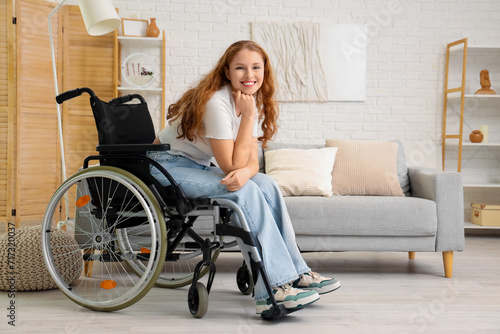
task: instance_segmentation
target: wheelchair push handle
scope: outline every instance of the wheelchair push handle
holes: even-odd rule
[[[64,92],[56,96],[56,101],[58,104],[62,104],[64,102],[68,100],[79,96],[83,93],[88,93],[91,97],[95,97],[96,96],[94,92],[90,89],[86,87],[82,87],[84,88],[78,88]]]
[[[122,104],[131,101],[135,98],[137,98],[141,103],[145,103],[146,102],[144,98],[140,95],[136,94],[130,94],[122,96],[116,98],[109,101],[109,104],[113,105]]]

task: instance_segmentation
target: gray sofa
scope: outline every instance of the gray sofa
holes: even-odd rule
[[[453,252],[464,250],[464,230],[462,178],[461,174],[456,172],[443,172],[428,168],[406,167],[404,149],[399,141],[398,159],[398,175],[405,197],[393,196],[300,196],[284,197],[296,234],[297,244],[302,251],[386,251],[409,252],[410,258],[414,258],[416,252],[442,252],[446,278],[452,276]],[[291,145],[271,143],[267,149],[287,148]],[[317,148],[317,145],[295,145],[294,148]],[[261,171],[264,171],[265,162],[261,159]]]

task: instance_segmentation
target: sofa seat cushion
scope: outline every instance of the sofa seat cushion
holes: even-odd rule
[[[429,236],[436,235],[437,225],[436,205],[434,201],[419,198],[390,196],[339,196],[325,197],[298,196],[294,197],[286,197],[285,200],[295,231],[297,235],[327,235],[350,236]]]

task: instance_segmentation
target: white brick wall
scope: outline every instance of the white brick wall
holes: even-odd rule
[[[367,97],[364,103],[281,103],[280,130],[275,140],[296,143],[323,143],[325,138],[337,138],[371,140],[400,139],[404,144],[409,163],[437,167],[441,166],[441,153],[440,146],[443,94],[445,44],[468,36],[470,45],[500,45],[500,0],[458,1],[440,0],[428,1],[406,0],[352,1],[319,0],[113,0],[114,5],[119,8],[121,17],[146,19],[156,16],[158,26],[165,31],[167,39],[166,80],[166,104],[174,102],[187,87],[210,69],[222,53],[233,41],[250,38],[250,24],[254,21],[294,21],[367,24],[368,28],[367,81]],[[500,77],[492,77],[493,86],[500,94]]]

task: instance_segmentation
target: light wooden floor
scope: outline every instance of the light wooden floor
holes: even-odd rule
[[[240,254],[225,252],[217,262],[218,271],[210,299],[210,305],[207,315],[202,319],[193,319],[188,310],[186,302],[187,289],[169,290],[154,288],[138,303],[124,310],[112,313],[100,313],[87,310],[73,303],[57,290],[41,292],[16,293],[16,328],[8,327],[6,315],[10,299],[4,291],[0,295],[0,333],[108,333],[244,333],[248,334],[255,333],[399,333],[500,333],[500,236],[466,236],[466,251],[455,254],[453,279],[443,278],[442,258],[440,253],[416,253],[416,260],[408,260],[407,253],[308,253],[303,255],[313,269],[324,274],[333,275],[341,280],[343,286],[335,292],[322,296],[318,302],[305,309],[274,322],[263,321],[256,315],[252,298],[239,294],[235,282],[235,272],[241,261]]]

